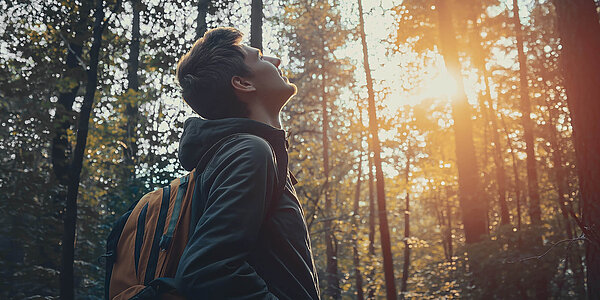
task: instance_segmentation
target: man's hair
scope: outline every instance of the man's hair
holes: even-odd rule
[[[244,51],[240,43],[243,35],[239,30],[229,27],[222,27],[207,31],[203,37],[197,40],[189,52],[182,56],[177,65],[176,77],[183,91],[183,97],[185,101],[196,113],[207,119],[220,119],[230,117],[246,117],[248,112],[245,104],[238,99],[231,84],[231,77],[236,76],[247,76],[252,74],[244,61]]]

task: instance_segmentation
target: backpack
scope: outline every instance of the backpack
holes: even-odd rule
[[[127,212],[118,219],[107,238],[105,260],[106,265],[105,282],[105,299],[152,299],[160,297],[162,299],[184,299],[176,293],[181,283],[174,277],[182,254],[199,218],[197,195],[194,191],[204,169],[215,153],[226,140],[238,134],[233,134],[223,138],[213,145],[201,158],[196,168],[186,175],[173,181],[168,185],[145,195],[131,205]],[[281,177],[282,172],[287,172],[287,167],[278,166],[275,158],[278,179],[277,189],[265,218],[269,216],[276,199],[280,198],[285,184],[285,177]]]

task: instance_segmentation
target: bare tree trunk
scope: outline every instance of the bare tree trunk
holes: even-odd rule
[[[71,146],[68,137],[67,131],[74,123],[74,115],[72,107],[81,84],[80,79],[85,73],[85,66],[80,63],[83,47],[84,40],[86,35],[88,21],[92,3],[88,1],[84,1],[79,9],[79,19],[73,27],[75,31],[73,38],[67,41],[67,52],[65,72],[63,76],[69,80],[75,81],[76,85],[71,89],[67,91],[60,91],[58,98],[58,104],[56,114],[55,135],[52,140],[51,153],[51,159],[54,173],[61,185],[66,186],[69,180],[68,176],[69,162]]]
[[[557,12],[558,28],[561,38],[562,51],[561,56],[561,64],[563,71],[568,105],[571,115],[571,122],[573,130],[573,138],[575,147],[582,206],[582,221],[578,224],[587,238],[586,247],[587,285],[589,299],[600,299],[600,183],[600,136],[600,72],[600,56],[600,28],[597,8],[593,0],[553,0]]]
[[[126,129],[125,127],[126,136],[125,140],[127,146],[124,150],[125,160],[125,164],[128,169],[128,180],[135,180],[135,166],[138,152],[137,137],[137,128],[139,121],[139,106],[138,99],[136,96],[135,101],[127,101],[125,113],[127,118]],[[139,78],[138,74],[139,66],[140,42],[140,16],[141,4],[140,0],[131,0],[133,10],[132,27],[132,39],[130,44],[130,48],[128,62],[128,72],[127,76],[128,84],[128,90],[139,92]]]
[[[557,203],[562,214],[565,225],[565,233],[567,238],[571,239],[573,238],[573,234],[571,226],[571,221],[569,215],[567,206],[570,201],[568,197],[567,186],[567,176],[563,166],[562,150],[558,141],[558,134],[555,123],[554,121],[558,119],[558,113],[554,103],[548,100],[551,103],[548,104],[549,116],[548,120],[549,140],[552,151],[552,156],[553,168],[555,179],[555,183],[557,191]]]
[[[512,146],[512,142],[509,135],[507,126],[505,120],[501,115],[501,121],[502,121],[507,141],[507,146],[510,151],[512,160],[512,164],[514,176],[515,194],[516,199],[517,219],[517,225],[518,245],[519,249],[521,246],[521,233],[522,227],[521,204],[521,191],[519,175],[517,161],[514,147]]]
[[[473,40],[473,58],[476,66],[481,72],[484,82],[486,90],[485,91],[484,99],[487,103],[487,108],[484,102],[481,106],[483,111],[487,109],[487,120],[486,125],[491,123],[492,141],[494,144],[493,158],[495,167],[497,190],[498,194],[498,202],[500,209],[501,225],[505,225],[510,223],[510,215],[506,199],[506,176],[504,167],[504,163],[498,130],[497,120],[497,116],[492,104],[490,80],[489,71],[487,70],[480,32],[480,27],[476,17],[471,18],[475,27],[472,34]],[[483,161],[487,162],[487,159]]]
[[[402,277],[400,298],[405,300],[405,294],[407,291],[407,282],[409,274],[410,258],[410,245],[409,241],[410,235],[410,183],[410,165],[412,157],[412,150],[410,146],[410,141],[408,141],[409,145],[406,153],[407,159],[405,172],[406,196],[405,200],[404,223],[404,260]]]
[[[250,46],[258,49],[263,50],[262,39],[263,12],[263,0],[252,0],[251,5],[251,18],[250,41]]]
[[[328,132],[329,126],[328,103],[327,95],[325,89],[325,74],[323,74],[323,79],[321,82],[322,102],[322,132],[323,154],[323,167],[325,179],[324,186],[325,205],[324,210],[326,218],[324,222],[326,249],[326,276],[327,286],[326,291],[327,295],[335,299],[341,298],[338,275],[337,252],[337,243],[332,225],[332,216],[333,216],[331,199],[329,195],[329,174],[330,170],[329,159],[329,147]]]
[[[452,111],[454,123],[457,164],[459,176],[459,196],[465,233],[466,243],[470,244],[481,240],[481,236],[487,233],[485,201],[483,201],[478,168],[475,158],[471,119],[471,108],[467,101],[462,78],[456,43],[456,35],[448,2],[444,0],[438,0],[436,7],[439,18],[439,27],[442,53],[445,61],[446,67],[456,81],[458,91],[452,98]]]
[[[196,39],[202,38],[207,30],[207,26],[206,17],[208,12],[209,4],[212,2],[209,0],[198,0],[197,7],[197,14],[198,12],[196,23],[197,23],[196,30],[196,35],[195,39],[198,40]]]
[[[449,188],[450,187],[446,187],[446,203],[447,225],[446,240],[448,247],[448,261],[451,262],[453,261],[453,243],[452,234],[453,236],[452,229],[453,231],[452,224],[452,215],[453,213],[452,208],[450,204],[450,197],[448,192]]]
[[[376,187],[381,245],[383,255],[384,275],[386,286],[386,295],[388,300],[397,299],[397,294],[396,285],[394,277],[394,271],[393,258],[391,250],[391,242],[387,217],[387,213],[385,195],[385,188],[381,157],[381,147],[378,132],[378,124],[373,83],[368,57],[368,50],[364,25],[362,1],[358,0],[359,26],[363,52],[363,63],[366,75],[368,95],[369,130],[371,134],[371,142],[374,155],[374,161],[376,172]]]
[[[369,188],[368,186],[369,198],[369,233],[368,231],[369,242],[368,249],[370,265],[369,279],[369,283],[367,289],[367,299],[374,299],[376,289],[375,284],[375,270],[373,266],[373,263],[375,259],[375,234],[376,220],[375,218],[377,209],[376,207],[374,185],[373,159],[371,156],[372,151],[370,150],[371,146],[369,146],[369,150],[367,154],[368,164],[368,174],[369,178],[368,180]],[[369,145],[371,144],[369,141]]]
[[[362,275],[360,269],[360,259],[358,245],[358,235],[360,220],[359,202],[360,198],[362,175],[362,148],[359,155],[359,160],[357,168],[358,170],[357,179],[353,209],[352,237],[353,255],[353,260],[355,272],[356,285],[357,295],[357,299],[360,300],[364,299],[363,286],[363,282]],[[359,124],[362,124],[362,112],[359,105]],[[362,143],[362,136],[361,141]]]
[[[537,225],[541,224],[541,213],[537,174],[535,154],[535,149],[533,133],[533,124],[531,118],[531,107],[529,95],[529,90],[527,76],[527,70],[526,59],[523,48],[523,40],[522,31],[519,14],[518,0],[513,0],[513,16],[517,46],[519,64],[520,80],[520,94],[522,119],[526,149],[527,161],[527,184],[529,199],[529,213],[532,224]],[[548,297],[547,294],[543,299]]]
[[[89,68],[87,71],[87,79],[86,90],[79,116],[76,140],[76,144],[69,170],[69,178],[65,211],[64,218],[64,230],[62,244],[62,266],[60,276],[60,298],[64,300],[74,299],[74,270],[73,266],[74,260],[75,239],[77,212],[77,198],[81,172],[87,139],[89,120],[94,100],[95,93],[97,89],[98,76],[97,72],[103,32],[107,24],[108,20],[104,21],[104,1],[100,0],[97,4],[94,15],[93,40],[89,55],[90,59]],[[121,3],[117,3],[118,8]]]

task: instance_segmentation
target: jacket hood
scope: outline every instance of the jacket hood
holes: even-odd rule
[[[185,170],[190,171],[195,168],[202,157],[210,148],[213,145],[223,138],[236,133],[249,133],[263,138],[269,142],[273,148],[277,156],[279,156],[285,153],[285,162],[287,166],[287,143],[285,137],[285,131],[260,122],[244,118],[230,118],[215,120],[208,120],[197,117],[193,117],[186,120],[184,124],[184,130],[180,141],[178,154],[180,162]]]

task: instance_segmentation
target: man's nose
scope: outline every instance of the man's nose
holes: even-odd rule
[[[281,59],[274,57],[266,56],[262,57],[277,67],[279,67],[280,63],[281,63]]]

